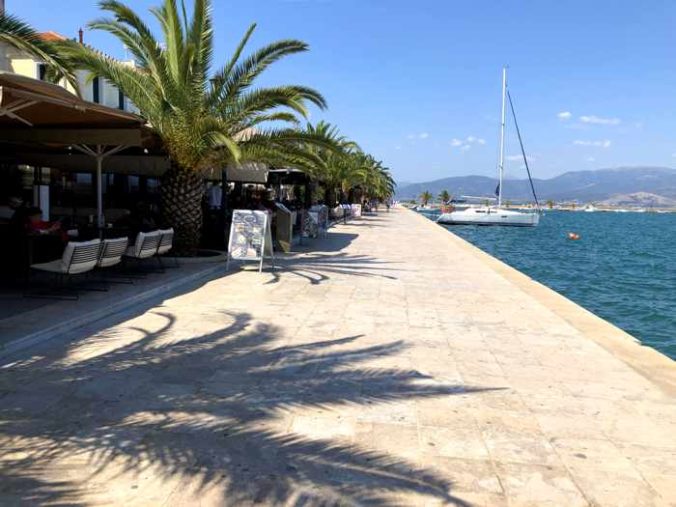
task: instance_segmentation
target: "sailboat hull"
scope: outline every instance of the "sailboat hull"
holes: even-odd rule
[[[539,221],[539,213],[527,213],[497,208],[483,208],[471,208],[442,214],[437,220],[438,223],[452,225],[471,225],[494,226],[533,227],[538,225]]]

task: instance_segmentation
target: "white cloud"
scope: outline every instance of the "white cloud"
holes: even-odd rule
[[[419,139],[423,140],[428,138],[430,133],[426,132],[422,132],[418,133],[409,134],[406,139],[412,140]]]
[[[562,111],[557,114],[557,116],[559,119],[560,120],[565,121],[569,120],[572,116],[572,113],[568,111]]]
[[[621,120],[618,118],[605,118],[592,115],[586,116],[580,116],[579,118],[580,122],[589,124],[604,125],[617,125],[621,123]]]
[[[574,140],[573,143],[574,145],[585,146],[595,147],[608,148],[611,146],[612,142],[607,139],[603,140],[598,140],[594,141],[586,140]]]
[[[486,143],[485,139],[476,137],[471,135],[464,139],[453,138],[450,143],[451,147],[455,147],[460,149],[460,151],[468,151],[474,145],[485,145]]]
[[[594,162],[597,160],[593,157],[587,157],[586,160],[588,162]]]
[[[523,156],[521,154],[518,154],[514,155],[509,155],[504,158],[508,161],[519,161],[523,160]],[[526,159],[530,162],[535,160],[535,157],[527,154]]]
[[[397,145],[396,147],[395,145],[395,150],[400,150],[403,148],[399,145]]]

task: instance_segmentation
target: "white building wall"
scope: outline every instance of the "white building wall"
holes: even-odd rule
[[[39,66],[41,62],[10,46],[4,43],[0,43],[0,70],[14,73],[37,79],[39,79]],[[118,89],[112,84],[102,79],[98,79],[98,103],[105,105],[112,108],[119,108],[120,102]],[[95,102],[94,85],[94,80],[90,78],[90,73],[85,71],[76,71],[81,94],[83,99],[91,102]],[[124,96],[123,105],[124,110],[136,113],[138,113],[138,109]],[[59,84],[73,93],[74,91],[71,86],[62,80]],[[134,66],[134,61],[122,62],[126,65]]]

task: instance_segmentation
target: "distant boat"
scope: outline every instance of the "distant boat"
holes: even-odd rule
[[[491,225],[532,227],[539,224],[539,213],[529,213],[510,210],[498,207],[483,206],[481,207],[471,207],[464,210],[447,213],[440,216],[436,222],[454,225]]]
[[[584,212],[596,212],[597,210],[598,209],[594,206],[590,204],[591,205],[587,205],[584,209]]]
[[[538,225],[540,216],[540,209],[530,173],[527,157],[526,157],[511,98],[507,90],[507,70],[505,66],[502,77],[502,103],[500,136],[499,183],[496,190],[497,198],[497,206],[486,205],[482,206],[471,206],[464,209],[455,209],[449,212],[441,214],[437,220],[438,223],[456,225],[485,225],[530,227]],[[502,205],[504,164],[505,134],[506,104],[508,98],[523,157],[536,205],[536,212],[524,212],[506,209]]]

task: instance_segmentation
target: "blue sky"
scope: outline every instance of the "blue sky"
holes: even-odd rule
[[[216,59],[224,60],[251,22],[259,23],[251,48],[282,38],[299,38],[311,44],[311,53],[293,57],[270,70],[264,83],[294,82],[314,86],[327,96],[330,108],[327,112],[312,111],[312,121],[327,119],[388,165],[399,181],[423,181],[455,175],[495,174],[500,98],[500,75],[502,64],[510,65],[510,85],[534,176],[549,177],[566,171],[630,165],[676,166],[676,1],[560,1],[344,0],[214,0],[217,41]],[[75,38],[77,29],[101,14],[92,0],[6,0],[7,9],[42,30],[50,29]],[[87,41],[116,56],[124,56],[119,43],[102,33],[86,32]],[[521,160],[508,161],[508,177],[525,177]],[[509,159],[519,153],[512,125],[506,150]],[[160,0],[133,0],[134,8],[143,11]]]

